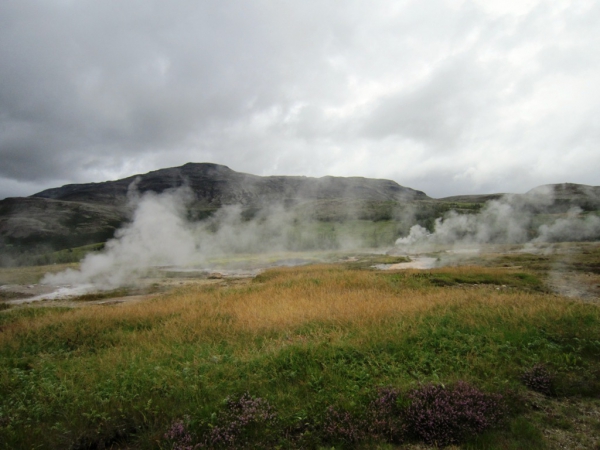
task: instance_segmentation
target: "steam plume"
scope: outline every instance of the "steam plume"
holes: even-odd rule
[[[478,214],[461,214],[451,211],[443,218],[436,219],[432,233],[420,225],[414,225],[407,236],[396,240],[396,246],[403,251],[415,253],[434,250],[439,245],[458,247],[463,246],[475,246],[488,243],[498,243],[511,244],[587,240],[600,238],[600,217],[591,214],[585,215],[579,207],[571,208],[567,213],[540,225],[535,224],[538,216],[554,203],[551,189],[537,189],[533,193],[523,196],[507,195],[498,200],[489,201]]]
[[[188,188],[181,188],[160,194],[150,193],[139,195],[133,185],[130,190],[129,196],[135,210],[131,223],[119,230],[113,239],[109,240],[101,253],[88,254],[81,263],[79,270],[69,270],[56,274],[47,274],[42,282],[55,285],[70,284],[90,284],[97,288],[112,288],[133,283],[152,268],[158,266],[200,265],[215,257],[240,253],[264,253],[289,250],[347,248],[361,246],[360,241],[351,241],[331,233],[327,235],[317,231],[296,214],[278,205],[266,206],[255,212],[253,219],[246,218],[242,206],[226,206],[221,208],[209,219],[198,222],[190,222],[187,217],[188,207],[195,201],[193,192]]]
[[[70,269],[62,273],[46,275],[42,282],[48,284],[92,284],[98,287],[112,288],[126,284],[145,272],[150,267],[157,265],[185,264],[190,262],[196,254],[192,229],[184,219],[186,201],[192,194],[187,188],[161,194],[147,193],[141,197],[132,199],[137,203],[132,222],[117,232],[114,239],[108,241],[103,252],[99,254],[88,254],[82,262],[79,270]]]
[[[187,217],[190,204],[195,200],[193,192],[185,187],[159,194],[147,193],[139,196],[133,184],[129,196],[135,209],[131,222],[116,233],[115,238],[107,242],[102,253],[88,254],[82,262],[79,270],[70,270],[43,278],[43,284],[89,284],[97,288],[112,288],[133,283],[155,266],[205,264],[210,258],[237,253],[264,253],[278,251],[312,249],[348,249],[364,247],[360,239],[338,233],[320,233],[298,214],[277,205],[256,210],[252,219],[248,219],[240,206],[223,207],[206,221],[190,222]],[[396,240],[396,251],[415,253],[434,250],[439,246],[476,246],[487,243],[505,243],[512,244],[594,239],[600,237],[600,217],[590,214],[585,215],[576,207],[542,224],[538,223],[541,214],[554,204],[551,190],[536,189],[533,193],[523,196],[508,196],[487,203],[478,214],[459,214],[453,211],[436,220],[432,232],[419,225],[414,225],[407,236]],[[403,220],[414,220],[413,211],[408,207]]]

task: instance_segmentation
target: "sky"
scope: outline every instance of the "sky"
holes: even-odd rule
[[[23,196],[66,184],[104,181],[193,162],[212,162],[255,175],[357,176],[390,179],[434,197],[476,193],[523,192],[542,184],[567,182],[600,185],[600,0],[394,0],[251,0],[128,0],[7,0],[0,2],[0,197]]]

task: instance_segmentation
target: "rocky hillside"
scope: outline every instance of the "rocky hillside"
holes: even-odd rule
[[[191,188],[199,202],[216,206],[235,204],[250,205],[248,204],[343,198],[377,201],[396,201],[423,200],[428,198],[423,192],[401,186],[394,181],[353,177],[347,178],[330,176],[319,178],[284,176],[272,176],[264,177],[236,172],[225,166],[206,163],[189,163],[184,166],[159,170],[114,181],[98,183],[67,185],[59,188],[49,189],[36,194],[32,197],[100,204],[125,204],[129,186],[135,186],[139,192],[153,191],[159,193],[167,189],[186,185]]]
[[[225,166],[207,163],[189,163],[183,166],[159,170],[114,181],[68,185],[43,191],[26,198],[10,198],[0,201],[0,255],[25,253],[51,249],[62,249],[106,241],[131,215],[131,204],[128,200],[130,191],[141,193],[152,191],[157,193],[187,185],[195,196],[188,212],[191,219],[200,220],[209,216],[224,205],[241,205],[244,217],[249,218],[264,205],[281,205],[303,219],[322,221],[343,221],[349,219],[364,219],[373,221],[396,220],[398,230],[409,227],[408,219],[429,228],[435,219],[451,209],[464,213],[478,212],[484,202],[501,198],[503,194],[456,196],[437,200],[428,197],[425,193],[399,185],[395,181],[354,177],[330,177],[315,178],[296,176],[272,176],[264,177],[236,172]],[[510,194],[515,198],[532,199],[544,209],[536,208],[535,212],[562,213],[575,205],[587,211],[600,210],[600,187],[564,183],[538,187],[524,194]]]
[[[516,198],[521,198],[528,201],[546,206],[552,212],[563,212],[573,207],[578,207],[586,211],[595,211],[600,209],[600,186],[593,186],[570,183],[559,183],[539,186],[523,194],[506,194],[502,193],[479,195],[461,195],[442,198],[437,200],[444,202],[470,203],[481,204],[493,200],[498,200],[507,195]]]
[[[348,209],[365,210],[367,215],[375,213],[371,210],[380,204],[392,204],[432,200],[420,191],[401,186],[394,181],[354,177],[346,178],[329,176],[320,178],[281,176],[263,177],[236,172],[225,166],[207,163],[189,163],[183,166],[159,170],[118,180],[98,183],[74,184],[46,190],[27,198],[10,198],[0,201],[0,245],[16,247],[42,245],[58,248],[66,248],[106,240],[129,217],[128,192],[132,190],[142,193],[149,191],[158,193],[185,185],[190,187],[195,196],[195,201],[192,207],[193,216],[202,219],[224,205],[240,204],[250,211],[266,204],[277,204],[298,208],[304,212],[309,210],[318,218],[343,218]]]
[[[0,254],[3,246],[12,245],[29,247],[42,245],[51,249],[67,248],[97,242],[102,242],[113,236],[116,229],[122,224],[125,217],[124,210],[108,205],[100,205],[91,203],[63,201],[44,198],[28,197],[30,198],[10,198],[0,201]]]

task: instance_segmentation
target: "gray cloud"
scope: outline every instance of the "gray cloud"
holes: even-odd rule
[[[519,192],[539,184],[568,181],[598,185],[594,168],[600,165],[598,122],[600,91],[596,81],[600,75],[600,2],[504,2],[448,0],[391,2],[270,2],[116,1],[25,0],[0,3],[0,197],[30,194],[41,188],[68,182],[99,181],[193,161],[211,161],[256,174],[354,175],[389,178],[436,196],[478,192]]]
[[[362,125],[364,134],[368,137],[377,138],[396,136],[426,143],[435,147],[454,147],[469,129],[475,118],[484,111],[492,95],[483,88],[486,78],[482,70],[468,64],[470,60],[463,56],[447,62],[413,89],[397,93],[379,100],[369,113],[366,119],[360,120],[358,126]]]

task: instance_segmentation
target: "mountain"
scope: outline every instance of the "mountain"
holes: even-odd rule
[[[270,176],[264,177],[236,172],[225,166],[207,163],[188,163],[183,166],[159,170],[118,180],[100,183],[74,184],[46,190],[31,197],[100,204],[126,204],[128,188],[134,184],[139,192],[153,191],[159,194],[167,189],[185,185],[189,186],[200,202],[216,206],[235,204],[247,205],[257,203],[266,203],[305,200],[334,199],[340,198],[379,201],[403,201],[429,199],[423,192],[401,186],[394,181],[353,177],[348,178],[327,176],[320,178],[313,178],[297,176]]]
[[[454,196],[441,199],[432,199],[423,192],[402,186],[391,180],[348,177],[259,176],[236,172],[225,166],[208,163],[189,163],[179,167],[167,168],[118,180],[97,183],[73,184],[45,190],[25,198],[8,198],[0,201],[0,257],[7,254],[18,255],[55,249],[67,249],[93,243],[105,242],[131,217],[132,209],[129,192],[160,192],[183,186],[188,186],[195,198],[189,206],[188,218],[201,221],[225,205],[241,205],[243,217],[248,219],[265,205],[280,205],[303,220],[316,221],[342,221],[353,219],[376,221],[395,220],[396,234],[407,232],[410,224],[407,218],[426,227],[431,227],[435,219],[451,209],[464,213],[477,212],[486,201],[500,199],[504,194]],[[600,187],[564,183],[540,186],[524,194],[509,194],[515,198],[542,205],[535,208],[535,213],[562,214],[575,205],[587,211],[600,210]]]
[[[340,218],[349,208],[358,211],[385,203],[401,203],[432,200],[422,192],[401,186],[394,181],[356,177],[330,177],[314,178],[299,176],[270,176],[264,177],[236,172],[225,166],[208,163],[189,163],[179,167],[167,168],[118,180],[97,183],[73,184],[45,190],[26,198],[10,198],[0,201],[0,237],[6,245],[17,247],[41,245],[57,248],[64,248],[105,241],[129,218],[131,211],[128,202],[128,192],[133,189],[140,193],[151,191],[158,193],[182,186],[188,186],[196,196],[190,216],[200,219],[209,215],[222,206],[238,204],[251,211],[267,204],[280,204],[289,207],[296,207],[305,212],[309,210],[318,219]]]
[[[507,194],[501,193],[494,194],[484,194],[464,195],[460,195],[441,198],[438,200],[442,201],[462,203],[485,203],[491,200],[497,200],[501,198]]]
[[[44,198],[30,197],[26,198],[10,198],[0,201],[0,253],[2,253],[2,244],[20,247],[38,246],[42,245],[46,247],[59,249],[83,245],[96,242],[103,242],[113,236],[116,229],[121,226],[125,218],[125,212],[120,208],[108,205],[100,205],[91,203],[63,201]]]

